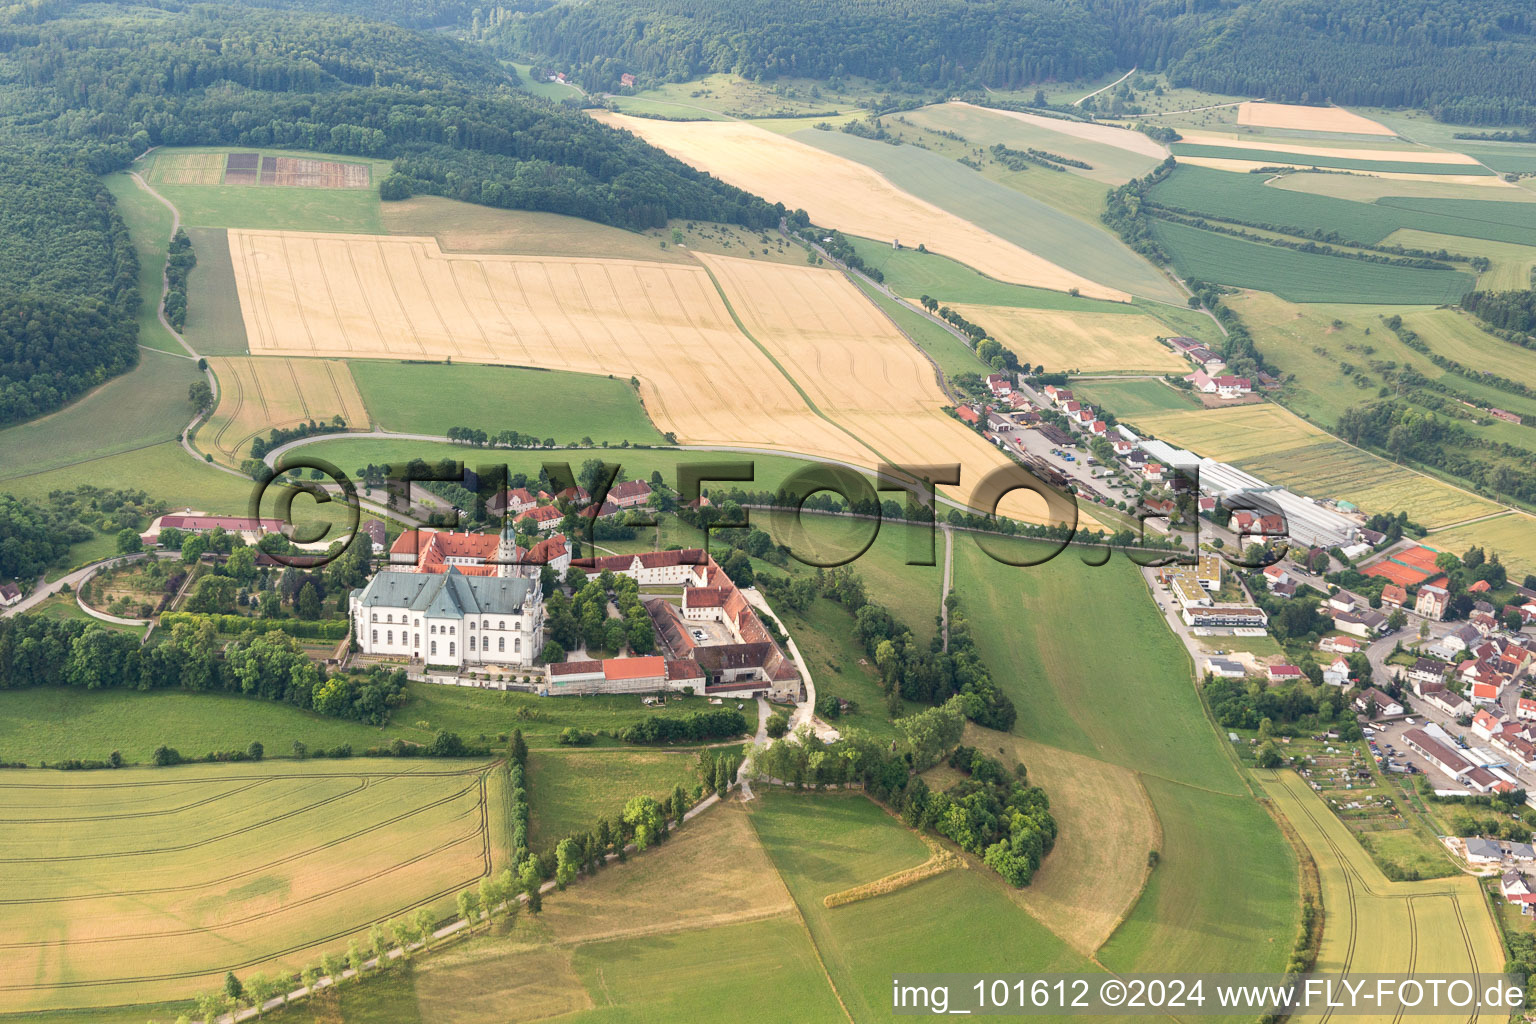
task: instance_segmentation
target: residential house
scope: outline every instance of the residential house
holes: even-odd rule
[[[1424,699],[1449,714],[1458,718],[1471,712],[1472,706],[1459,694],[1447,688],[1429,691],[1424,695]]]
[[[1490,705],[1498,702],[1499,692],[1498,684],[1482,682],[1476,682],[1471,685],[1469,695],[1471,702],[1478,705]]]
[[[510,489],[493,497],[487,502],[487,512],[494,516],[518,515],[536,506],[537,498],[527,487]]]
[[[646,505],[652,492],[650,484],[644,481],[635,480],[615,484],[610,490],[607,496],[607,500],[622,509]]]
[[[563,517],[560,511],[552,505],[534,507],[517,516],[514,521],[518,523],[529,522],[538,530],[545,532],[552,531],[558,528]]]
[[[981,418],[978,412],[970,406],[966,405],[959,405],[955,410],[957,417],[966,423],[974,426],[981,422]]]
[[[1520,905],[1522,914],[1530,914],[1536,902],[1536,893],[1523,875],[1514,868],[1503,872],[1500,881],[1500,894],[1508,903]]]
[[[633,88],[636,83],[636,77],[631,73],[625,72],[620,75],[621,88]]]
[[[1422,692],[1423,686],[1443,683],[1448,666],[1441,662],[1420,658],[1406,671],[1406,678],[1417,692]]]
[[[1263,629],[1267,624],[1267,616],[1261,609],[1254,607],[1225,605],[1206,607],[1186,607],[1182,613],[1183,620],[1188,626],[1209,627],[1227,627]]]
[[[1448,648],[1457,651],[1468,651],[1481,640],[1482,634],[1473,626],[1467,623],[1448,633],[1441,638],[1441,643]]]
[[[1165,477],[1165,468],[1159,463],[1148,461],[1141,468],[1143,476],[1148,480],[1155,483],[1160,483],[1164,481]]]
[[[1367,605],[1358,596],[1346,590],[1340,589],[1330,595],[1327,602],[1328,606],[1334,611],[1347,612],[1356,610]]]
[[[1505,724],[1502,717],[1487,709],[1477,710],[1473,718],[1471,729],[1475,735],[1484,740],[1491,740],[1494,735],[1502,730]]]
[[[21,602],[22,596],[20,589],[15,583],[0,584],[0,607],[11,607]]]
[[[1319,650],[1347,654],[1352,654],[1364,650],[1365,645],[1355,638],[1344,636],[1329,636],[1320,640],[1318,646]]]
[[[1536,700],[1525,698],[1518,698],[1517,705],[1516,715],[1519,720],[1526,721],[1536,721]]]
[[[1362,692],[1354,702],[1356,709],[1363,713],[1368,712],[1373,703],[1380,717],[1394,717],[1404,714],[1404,706],[1382,691],[1374,687],[1370,687]]]
[[[1387,616],[1373,609],[1367,608],[1354,611],[1333,612],[1334,629],[1365,639],[1380,635],[1386,632],[1388,627]]]
[[[1347,658],[1339,656],[1323,670],[1323,679],[1326,684],[1341,687],[1347,687],[1350,682],[1351,671]]]
[[[1289,581],[1291,577],[1283,565],[1277,563],[1264,567],[1263,574],[1267,585],[1271,590],[1275,584]]]
[[[1496,614],[1491,603],[1484,601],[1478,601],[1468,616],[1468,624],[1474,628],[1483,636],[1487,637],[1499,628]]]
[[[1299,585],[1294,581],[1288,580],[1281,583],[1275,584],[1270,587],[1270,591],[1274,596],[1285,599],[1290,599],[1294,597],[1298,590]]]
[[[1105,421],[1096,419],[1087,425],[1090,434],[1099,437],[1107,436],[1107,425]]]
[[[1424,585],[1419,588],[1416,599],[1414,609],[1418,615],[1438,621],[1443,620],[1447,610],[1450,597],[1448,590],[1443,587],[1432,585]]]
[[[1405,588],[1397,584],[1388,584],[1383,587],[1381,597],[1382,605],[1387,607],[1400,608],[1406,604],[1408,599]]]
[[[1305,678],[1304,672],[1297,666],[1285,664],[1270,665],[1267,670],[1268,681],[1272,684],[1280,684],[1300,681]]]
[[[1256,513],[1250,510],[1239,510],[1232,516],[1231,525],[1234,531],[1240,535],[1281,536],[1286,533],[1285,521],[1281,515]]]
[[[1227,399],[1235,398],[1252,393],[1252,381],[1248,378],[1229,375],[1225,375],[1214,378],[1216,392],[1220,398]]]
[[[386,550],[387,534],[387,529],[382,521],[370,519],[361,523],[361,532],[369,538],[371,550],[374,555],[382,554]]]
[[[1013,390],[1013,384],[1009,374],[998,372],[990,374],[986,377],[986,383],[988,388],[995,397],[1002,397],[1009,395]]]

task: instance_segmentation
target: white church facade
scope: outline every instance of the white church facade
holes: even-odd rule
[[[467,669],[482,665],[529,667],[543,648],[543,601],[539,582],[517,571],[509,549],[492,575],[468,575],[453,564],[438,572],[387,570],[377,573],[365,588],[353,591],[349,601],[355,639],[363,653],[408,658],[428,665]],[[501,547],[516,546],[508,529],[501,539]]]

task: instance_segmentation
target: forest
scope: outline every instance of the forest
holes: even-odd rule
[[[137,257],[110,195],[96,178],[82,171],[63,169],[20,152],[0,159],[0,426],[46,413],[137,363]]]
[[[0,141],[30,148],[98,174],[122,168],[151,145],[209,145],[300,148],[399,160],[385,198],[424,192],[493,205],[566,213],[627,227],[653,227],[672,217],[726,221],[758,227],[776,223],[782,209],[704,175],[630,135],[599,124],[575,109],[549,104],[518,89],[516,74],[474,43],[350,17],[217,5],[165,8],[127,3],[104,6],[58,0],[37,24],[0,20]],[[385,3],[374,16],[388,16],[392,5]]]
[[[735,72],[758,80],[784,76],[839,79],[853,75],[896,88],[1020,88],[1037,82],[1094,77],[1122,67],[1166,72],[1174,85],[1280,101],[1424,107],[1443,119],[1476,124],[1536,123],[1536,17],[1521,0],[1235,0],[1227,3],[1175,4],[1157,0],[975,0],[835,0],[564,0],[529,14],[493,17],[490,28],[474,27],[503,52],[533,52],[563,63],[589,89],[616,89],[621,71],[655,80],[678,81],[713,72]]]

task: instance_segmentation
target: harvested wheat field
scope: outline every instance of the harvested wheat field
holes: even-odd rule
[[[824,270],[701,254],[746,330],[802,388],[813,405],[853,432],[887,460],[908,465],[960,463],[960,485],[951,491],[962,501],[972,505],[976,487],[988,472],[1010,462],[992,444],[942,410],[947,403],[937,384],[934,369],[912,344],[841,275]],[[1004,499],[1003,512],[1017,518],[1040,522],[1048,510],[1036,495],[1021,492]]]
[[[1010,890],[1010,896],[1066,942],[1085,955],[1092,955],[1108,938],[1138,900],[1147,871],[1148,851],[1161,847],[1160,825],[1153,807],[1135,771],[1019,737],[967,724],[964,742],[991,756],[1027,766],[1030,782],[1046,789],[1059,830],[1055,846],[1024,890]],[[1106,891],[1101,879],[1113,877],[1121,883]]]
[[[1373,120],[1338,107],[1323,107],[1254,101],[1239,104],[1237,124],[1241,125],[1310,131],[1391,136],[1396,135],[1391,129]]]
[[[220,403],[199,437],[212,446],[216,456],[237,465],[252,439],[275,428],[285,428],[313,420],[324,423],[340,415],[350,427],[365,427],[370,418],[346,362],[333,360],[256,357],[215,357],[208,359],[220,383]]]
[[[230,230],[229,241],[242,312],[252,353],[340,358],[435,359],[517,365],[637,378],[647,410],[659,428],[690,444],[754,444],[791,452],[822,454],[867,465],[875,459],[870,450],[812,411],[792,385],[736,327],[708,272],[700,266],[621,260],[443,253],[434,239]]]
[[[368,760],[222,764],[80,773],[11,772],[0,785],[0,894],[8,922],[0,964],[0,1002],[11,1012],[112,1005],[186,996],[221,985],[225,971],[299,969],[325,952],[342,953],[349,939],[378,922],[420,906],[449,910],[455,893],[492,870],[498,851],[488,823],[490,809],[500,806],[502,773],[485,764]]]
[[[1149,316],[1137,314],[1067,312],[969,304],[950,304],[961,316],[987,329],[995,339],[1024,361],[1045,365],[1049,371],[1179,373],[1189,365],[1156,338],[1168,332],[1166,327]]]
[[[151,181],[158,184],[217,185],[221,183],[226,158],[220,153],[209,153],[163,152],[155,154],[149,176]]]
[[[908,246],[922,245],[1001,280],[1062,291],[1077,287],[1083,295],[1127,302],[1129,295],[1073,273],[901,189],[869,167],[743,122],[672,122],[602,113],[595,115],[608,124],[631,131],[674,156],[725,181],[793,209],[802,207],[816,224],[882,240],[899,239]]]

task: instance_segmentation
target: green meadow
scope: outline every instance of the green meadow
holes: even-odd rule
[[[1395,267],[1342,257],[1300,252],[1162,220],[1153,221],[1153,235],[1169,253],[1181,276],[1227,285],[1269,291],[1295,302],[1430,304],[1458,301],[1474,285],[1473,275],[1458,271]]]
[[[366,360],[350,362],[351,371],[374,422],[382,429],[396,432],[443,434],[453,425],[483,429],[493,435],[507,428],[554,439],[563,445],[590,436],[594,442],[664,443],[664,439],[651,423],[636,392],[626,379],[565,372],[497,366],[405,363]]]
[[[841,132],[808,129],[794,133],[792,138],[871,167],[900,188],[1060,266],[1095,281],[1135,294],[1170,301],[1181,300],[1176,288],[1150,263],[1131,250],[1109,231],[989,179],[954,161],[919,147],[891,145]]]

